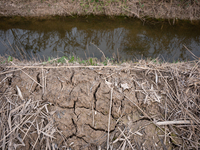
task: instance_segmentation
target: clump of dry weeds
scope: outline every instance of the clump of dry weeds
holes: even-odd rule
[[[35,100],[29,99],[25,100],[23,97],[23,93],[20,90],[18,86],[16,86],[17,89],[16,94],[13,94],[13,88],[8,88],[5,93],[1,93],[0,102],[0,145],[1,149],[20,149],[21,147],[25,147],[25,149],[45,149],[45,148],[49,149],[53,146],[52,139],[55,139],[54,134],[58,130],[54,126],[54,122],[52,117],[51,117],[54,112],[50,112],[48,108],[50,104],[48,102],[46,103],[40,100]],[[39,144],[42,147],[38,147]]]
[[[159,137],[164,137],[164,141],[161,140],[162,145],[163,149],[167,149],[167,145],[172,144],[174,149],[198,149],[200,145],[200,106],[200,60],[198,59],[195,61],[190,62],[168,63],[160,63],[155,61],[148,61],[140,60],[135,67],[135,68],[144,70],[147,78],[141,81],[143,82],[135,81],[141,88],[141,91],[137,91],[144,94],[145,98],[143,99],[143,103],[158,103],[159,105],[158,111],[161,115],[152,116],[150,112],[145,112],[142,106],[137,105],[136,103],[132,102],[144,116],[148,118],[153,124],[159,128],[161,132],[157,132]],[[139,130],[132,133],[130,129],[131,129],[132,127],[131,120],[129,124],[126,128],[130,130],[124,130],[123,132],[119,129],[123,136],[126,143],[130,143],[131,138],[130,137],[136,134],[142,135]],[[141,127],[140,130],[141,130],[145,127]],[[137,143],[132,144],[137,146]],[[127,99],[131,100],[127,96]]]

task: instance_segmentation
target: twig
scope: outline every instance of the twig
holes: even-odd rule
[[[21,69],[20,70],[30,78],[37,84],[42,87],[43,87],[41,84],[36,81],[29,75],[24,71]],[[17,65],[15,65],[12,61],[11,63],[17,67]]]
[[[165,99],[165,120],[166,122],[167,112],[167,104]],[[166,124],[165,127],[165,134],[164,143],[166,146]]]
[[[159,125],[168,125],[181,124],[191,124],[192,122],[188,120],[182,120],[178,121],[169,121],[157,122],[154,124]]]
[[[109,138],[110,126],[111,112],[112,104],[112,100],[113,88],[111,88],[111,93],[110,104],[109,113],[108,126],[108,131],[107,144],[107,150],[109,150]]]
[[[39,140],[39,136],[40,136],[39,134],[33,146],[32,150],[34,150],[38,140]]]
[[[102,50],[97,47],[94,43],[90,42],[92,44],[102,53],[105,59],[106,59],[105,55]]]
[[[14,51],[16,55],[16,52],[13,48],[9,40],[10,39],[7,39],[9,43],[9,44],[11,47],[13,51],[13,53]],[[12,29],[11,28],[11,30],[12,30]]]
[[[132,150],[134,150],[134,148],[133,148],[131,143],[122,131],[118,126],[118,128],[119,130],[126,140],[129,144]]]
[[[31,123],[31,124],[25,134],[22,140],[23,142],[24,140],[32,126],[34,121],[35,121],[37,117],[36,115],[34,119]]]
[[[44,79],[43,66],[42,67],[42,83],[43,95],[45,91],[44,86],[45,86]]]
[[[200,59],[195,55],[184,45],[183,45],[195,58]]]
[[[47,69],[52,69],[67,68],[110,68],[123,67],[121,66],[20,66],[14,65],[16,66],[5,66],[8,68],[24,68],[22,69],[29,68],[39,68],[42,69],[40,68]]]
[[[15,70],[9,70],[9,71],[7,71],[0,73],[0,75],[6,74],[12,72],[18,71],[21,70],[21,68]],[[7,66],[6,66],[7,67]],[[22,68],[23,69],[23,68]]]

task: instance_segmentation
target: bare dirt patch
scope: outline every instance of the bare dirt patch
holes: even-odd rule
[[[87,67],[83,66],[65,66],[61,67],[52,65],[42,66],[15,66],[14,63],[1,66],[0,79],[1,108],[0,111],[0,145],[2,149],[69,149],[108,149],[145,149],[178,149],[183,148],[187,149],[199,147],[199,102],[200,79],[199,68],[200,70],[199,62],[172,64],[163,64],[141,61],[140,63],[132,64],[124,64],[120,66],[99,66],[101,67],[91,66]],[[165,121],[175,121],[170,124]],[[182,124],[177,122],[182,120]],[[165,125],[160,125],[163,121]]]

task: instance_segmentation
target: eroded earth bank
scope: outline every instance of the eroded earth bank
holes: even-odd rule
[[[52,65],[27,65],[11,62],[0,67],[0,92],[1,96],[0,123],[0,144],[2,149],[73,149],[108,149],[143,149],[183,149],[198,148],[199,144],[199,98],[199,92],[200,80],[199,71],[200,67],[198,62],[171,64],[161,64],[153,62],[142,61],[138,63],[126,63],[116,66],[81,66],[65,64],[64,66]],[[166,121],[175,121],[171,124],[167,124]],[[158,122],[166,122],[164,126]]]

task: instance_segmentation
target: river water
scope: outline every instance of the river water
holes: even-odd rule
[[[91,57],[102,58],[102,51],[106,57],[113,58],[120,60],[147,58],[159,58],[166,61],[189,60],[193,60],[194,57],[191,52],[198,57],[200,57],[200,25],[187,22],[180,22],[174,25],[170,25],[169,22],[162,22],[154,24],[150,23],[143,23],[142,21],[134,19],[118,18],[94,17],[81,17],[75,18],[63,17],[59,17],[52,19],[28,19],[15,17],[13,18],[0,18],[0,55],[11,55],[18,58],[25,58],[30,59],[34,57],[40,58],[55,57],[66,55],[74,55],[83,59]],[[190,51],[189,51],[183,46],[185,45]]]

